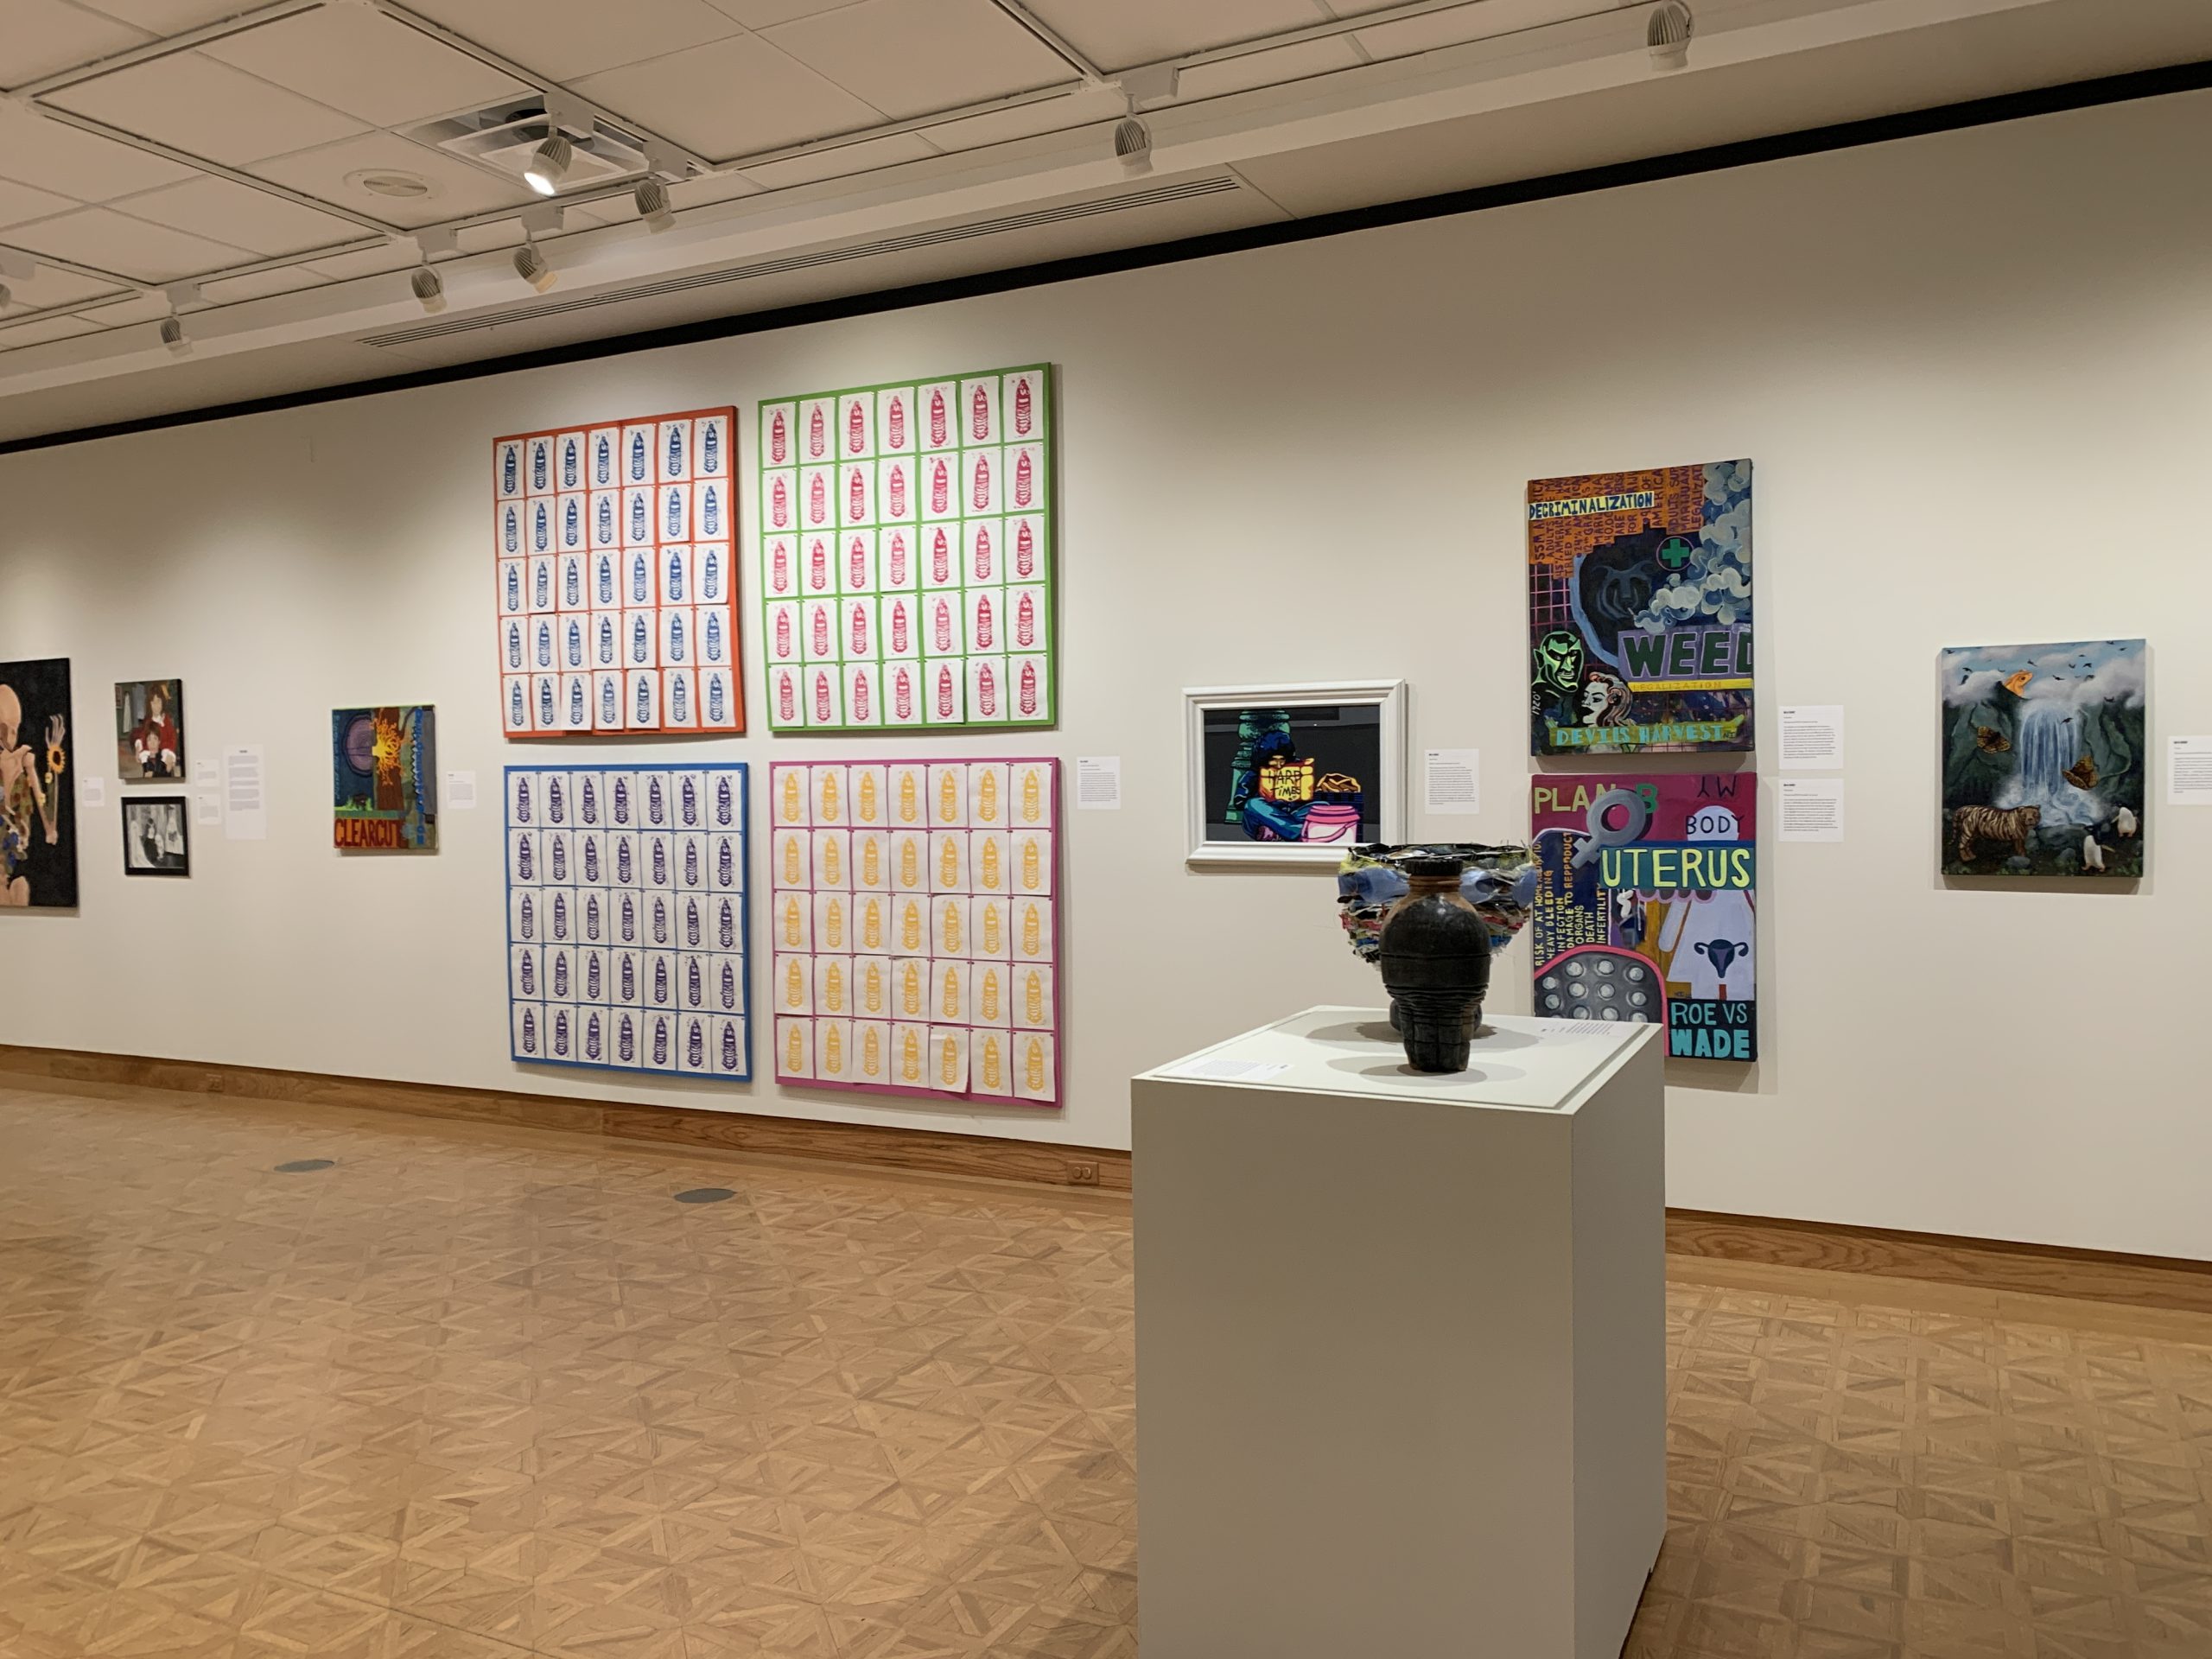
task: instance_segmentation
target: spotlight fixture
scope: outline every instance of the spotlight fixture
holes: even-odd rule
[[[657,234],[672,228],[675,223],[675,215],[666,185],[658,178],[647,178],[638,184],[632,195],[636,207],[649,232]]]
[[[1647,23],[1647,46],[1655,67],[1663,70],[1675,70],[1686,67],[1694,28],[1694,14],[1684,0],[1663,0],[1649,12]]]
[[[532,190],[547,197],[554,195],[571,168],[574,159],[574,146],[567,136],[556,128],[534,152],[524,170],[524,178]]]
[[[190,354],[193,349],[193,342],[186,332],[181,319],[173,315],[162,320],[159,326],[159,337],[170,353],[181,358]]]
[[[435,314],[446,309],[447,302],[443,279],[426,259],[410,275],[410,286],[414,296],[426,313]]]
[[[0,281],[0,310],[3,310],[13,302],[14,296],[11,289],[4,281]]]
[[[37,268],[36,262],[29,257],[10,250],[0,249],[0,309],[3,309],[16,299],[11,284],[19,282],[29,282],[35,276]]]
[[[550,290],[558,281],[558,273],[550,265],[533,238],[529,238],[514,254],[512,263],[517,274],[541,294]]]
[[[1151,134],[1145,123],[1133,115],[1118,121],[1113,131],[1114,154],[1126,172],[1135,175],[1148,172],[1153,166]]]

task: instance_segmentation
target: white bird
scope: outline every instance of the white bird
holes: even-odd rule
[[[2115,829],[2117,836],[2123,838],[2132,838],[2137,835],[2139,825],[2136,816],[2132,810],[2123,806],[2119,810],[2116,817]]]
[[[2101,872],[2105,867],[2101,849],[2092,834],[2085,834],[2082,849],[2082,859],[2085,870]]]

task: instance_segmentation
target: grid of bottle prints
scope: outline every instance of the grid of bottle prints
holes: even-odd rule
[[[772,765],[770,776],[772,988],[775,1071],[780,1081],[1046,1106],[1059,1102],[1057,866],[1058,762],[1027,760]]]
[[[772,729],[1046,726],[1056,718],[1051,369],[1039,365],[829,392],[760,405],[761,581],[769,724]]]
[[[497,439],[493,447],[493,524],[502,728],[510,738],[618,733],[742,730],[737,619],[734,410],[723,408]]]
[[[509,766],[505,773],[512,1057],[518,1061],[745,1080],[751,1077],[747,918],[747,767],[739,763],[652,768]]]

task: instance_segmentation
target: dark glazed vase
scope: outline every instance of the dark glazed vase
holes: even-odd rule
[[[1450,857],[1410,858],[1404,866],[1410,889],[1385,914],[1381,929],[1379,965],[1384,986],[1391,998],[1409,1065],[1418,1071],[1444,1073],[1465,1071],[1491,973],[1491,931],[1459,891],[1465,861]]]

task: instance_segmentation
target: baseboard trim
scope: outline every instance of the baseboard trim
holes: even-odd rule
[[[2191,1313],[2212,1313],[2212,1262],[1867,1227],[1669,1209],[1666,1246],[1670,1255],[1908,1279],[1985,1290],[2161,1308]]]
[[[754,1153],[954,1176],[1128,1192],[1131,1155],[1125,1151],[942,1131],[608,1102],[92,1052],[0,1045],[0,1073],[72,1081],[120,1084],[256,1099],[344,1106],[598,1135],[610,1140]]]

